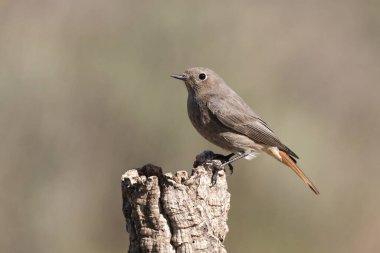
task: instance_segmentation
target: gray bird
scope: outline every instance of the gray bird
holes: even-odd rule
[[[188,68],[183,74],[179,74],[171,75],[171,77],[184,81],[188,92],[187,107],[189,117],[196,130],[206,139],[212,143],[224,149],[236,154],[236,156],[230,159],[225,165],[242,158],[251,159],[263,151],[289,167],[312,189],[315,194],[319,194],[318,190],[296,164],[297,155],[285,145],[280,140],[264,121],[252,110],[240,96],[227,85],[223,79],[210,69],[201,67]]]

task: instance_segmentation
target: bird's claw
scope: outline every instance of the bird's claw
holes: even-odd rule
[[[212,167],[212,175],[211,182],[213,187],[217,183],[218,173],[220,170],[224,170],[227,164],[231,175],[232,173],[233,175],[233,169],[234,169],[232,165],[229,161],[230,161],[230,158],[234,156],[234,152],[228,155],[216,154],[211,151],[205,151],[198,155],[197,155],[196,159],[194,162],[193,167],[195,168],[203,164],[208,165],[211,169]]]
[[[234,169],[232,165],[233,164],[228,164],[229,169],[230,171],[230,175],[234,174],[233,173],[233,169]]]
[[[223,168],[221,169],[225,169],[224,168],[223,164],[227,163],[229,160],[234,154],[235,153],[232,153],[228,155],[216,154],[215,153],[213,159],[216,159],[221,161],[222,162],[222,166]],[[228,165],[230,171],[230,175],[234,174],[233,173],[233,169],[234,169],[231,163],[226,164]]]
[[[214,162],[213,161],[211,166],[212,168],[212,174],[211,183],[213,187],[217,182],[218,174],[220,170],[224,170],[224,166],[220,164]]]

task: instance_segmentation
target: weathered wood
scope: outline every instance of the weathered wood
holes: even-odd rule
[[[194,165],[198,166],[193,169],[190,178],[186,171],[178,171],[174,175],[170,173],[162,174],[161,168],[154,165],[148,164],[139,169],[133,169],[126,172],[122,178],[123,211],[126,221],[130,240],[129,253],[152,252],[184,253],[197,252],[226,252],[223,243],[228,231],[227,220],[228,211],[230,206],[230,195],[227,189],[226,175],[224,171],[219,171],[216,185],[211,186],[212,168],[211,163],[221,163],[216,160],[212,161],[208,160],[214,155],[208,150],[198,155]]]

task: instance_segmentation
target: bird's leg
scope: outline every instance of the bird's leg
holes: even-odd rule
[[[222,163],[223,164],[229,161],[230,158],[236,154],[232,153],[228,155],[216,154],[215,153],[213,159],[216,159],[221,161]],[[233,174],[233,167],[231,163],[228,163],[230,164],[226,164],[229,166],[230,174]],[[225,166],[221,166],[222,169]]]
[[[219,156],[219,159],[223,162],[225,162],[220,165],[213,165],[214,169],[212,177],[212,185],[215,185],[217,180],[217,175],[218,171],[224,169],[225,166],[228,165],[232,175],[233,170],[233,167],[231,163],[232,163],[251,154],[252,150],[248,152],[239,153],[234,157],[234,153],[230,154],[226,156],[221,155],[217,154],[217,155],[213,157],[216,158]],[[222,158],[221,160],[220,158],[221,156]],[[233,157],[232,159],[229,158]]]
[[[220,160],[222,164],[221,165],[213,164],[212,169],[213,167],[213,172],[211,181],[212,185],[212,186],[216,184],[217,180],[217,175],[219,171],[219,170],[223,170],[224,168],[223,164],[226,164],[229,160],[229,159],[236,154],[232,153],[231,154],[224,156],[226,155],[218,154],[214,154],[212,159]],[[232,164],[229,163],[228,165],[231,175],[233,172],[233,168]]]
[[[232,153],[228,155],[216,154],[211,151],[205,151],[198,155],[197,155],[193,165],[194,168],[202,164],[209,164],[211,167],[213,171],[212,177],[211,182],[212,180],[212,185],[215,185],[217,180],[218,173],[220,170],[224,170],[225,165],[226,166],[227,164],[232,175],[233,171],[233,168],[232,163],[242,158],[251,154],[251,152],[237,153],[238,154]],[[212,160],[220,160],[217,162]]]
[[[229,166],[231,165],[232,167],[231,163],[236,161],[249,155],[250,153],[251,155],[251,150],[250,152],[246,152],[240,153],[236,156],[229,160],[225,162],[221,165],[222,168],[227,165]]]

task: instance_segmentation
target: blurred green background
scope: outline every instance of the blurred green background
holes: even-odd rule
[[[264,154],[252,161],[238,161],[235,165],[235,173],[228,178],[232,201],[228,224],[230,229],[226,242],[227,252],[346,252],[378,252],[380,245],[379,149],[380,125],[379,87],[380,73],[380,1],[370,1],[123,1],[119,0],[103,1],[21,1],[1,0],[0,6],[0,252],[127,252],[128,239],[121,210],[120,176],[127,170],[150,162],[163,167],[165,171],[190,170],[195,155],[206,149],[227,153],[203,140],[192,127],[186,112],[186,90],[183,84],[168,76],[193,66],[207,66],[219,73],[271,126],[286,144],[301,157],[299,164],[321,191],[321,195],[317,197],[287,168]]]

